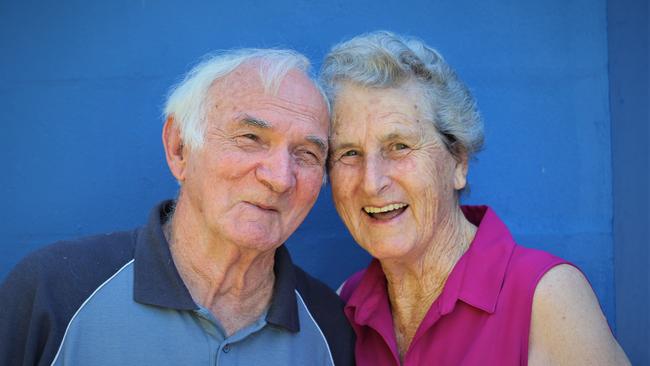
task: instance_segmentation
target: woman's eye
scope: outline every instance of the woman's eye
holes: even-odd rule
[[[354,165],[358,163],[361,157],[361,152],[357,150],[346,150],[339,154],[338,153],[338,158],[334,160],[334,161],[342,163],[346,165]]]
[[[401,150],[408,149],[408,146],[405,144],[401,143],[397,143],[393,145],[393,149],[396,150]]]

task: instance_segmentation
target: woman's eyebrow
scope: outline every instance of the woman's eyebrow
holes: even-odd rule
[[[397,130],[389,133],[381,137],[381,141],[383,142],[396,140],[400,139],[409,138],[416,136],[417,136],[417,134],[412,132],[413,131],[401,131]]]
[[[403,137],[403,134],[402,134],[398,132],[393,132],[386,135],[385,134],[384,140],[392,140],[397,139]]]
[[[347,142],[345,143],[335,144],[331,144],[332,149],[330,150],[334,151],[342,149],[344,149],[353,147],[357,146],[353,143]]]

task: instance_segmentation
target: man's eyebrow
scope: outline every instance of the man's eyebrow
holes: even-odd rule
[[[326,154],[327,152],[327,146],[326,142],[322,139],[316,136],[307,136],[307,140],[313,144],[317,146],[321,153]]]
[[[269,123],[265,121],[255,117],[253,117],[249,115],[244,115],[242,119],[241,120],[241,124],[247,125],[253,127],[265,129],[267,129],[271,127]]]
[[[253,127],[265,129],[270,129],[271,125],[267,122],[261,119],[248,115],[244,115],[241,120],[241,124],[247,125]],[[328,153],[327,152],[327,144],[324,140],[319,137],[315,136],[307,136],[306,139],[311,143],[317,146],[320,151],[324,154]]]

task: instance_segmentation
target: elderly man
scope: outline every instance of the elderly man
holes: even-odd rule
[[[324,177],[328,132],[328,105],[318,87],[307,77],[308,60],[292,51],[268,50],[240,50],[215,56],[195,67],[171,93],[165,109],[166,121],[162,132],[168,167],[181,186],[176,202],[163,202],[153,210],[147,225],[135,230],[58,243],[30,255],[15,268],[0,289],[0,365],[68,364],[81,365],[338,365],[353,364],[353,335],[342,313],[342,305],[336,294],[294,265],[282,244],[304,219],[317,197]]]

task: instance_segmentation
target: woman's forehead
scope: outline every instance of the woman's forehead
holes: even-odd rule
[[[400,114],[422,118],[428,118],[431,114],[431,104],[421,86],[414,83],[409,83],[399,87],[389,88],[371,88],[353,84],[348,84],[338,93],[334,102],[334,106],[333,110],[335,120],[339,114],[348,119],[355,117],[367,117],[380,118],[389,117],[394,114],[398,115]],[[351,116],[348,114],[355,114]]]

